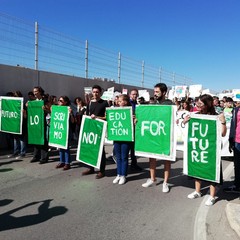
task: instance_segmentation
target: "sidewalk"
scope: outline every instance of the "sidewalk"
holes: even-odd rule
[[[239,203],[227,203],[225,210],[226,212],[227,218],[231,227],[238,235],[240,238],[240,200]]]
[[[236,233],[239,237],[240,239],[240,193],[224,193],[225,196],[229,196],[229,199],[232,199],[231,203],[229,200],[225,207],[225,211],[228,222],[231,227]],[[227,167],[229,168],[225,170],[229,172],[227,172],[224,180],[228,182],[232,183],[232,182],[234,178],[234,169],[233,162]]]

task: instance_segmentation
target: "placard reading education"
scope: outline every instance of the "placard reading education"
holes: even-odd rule
[[[133,124],[132,107],[117,107],[115,108],[106,108],[107,128],[107,136],[108,140],[119,141],[132,141],[134,140],[133,131]]]

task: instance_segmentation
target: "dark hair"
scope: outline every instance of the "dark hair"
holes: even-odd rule
[[[14,95],[14,93],[12,92],[8,92],[7,91],[6,96],[13,97]]]
[[[45,91],[44,91],[42,87],[38,86],[37,86],[35,87],[34,88],[34,89],[38,89],[38,90],[43,97]]]
[[[226,100],[226,102],[233,102],[233,99],[231,97],[227,97]]]
[[[153,87],[155,88],[159,88],[163,94],[164,91],[165,92],[167,92],[167,88],[166,84],[162,83],[158,83]]]
[[[70,99],[66,96],[60,96],[59,100],[61,97],[64,101],[65,103],[66,101],[66,106],[70,106]]]
[[[93,85],[92,87],[92,91],[93,89],[97,89],[101,92],[102,92],[102,88],[98,85]]]
[[[213,98],[212,96],[208,94],[203,94],[205,95],[201,95],[199,98],[200,102],[201,100],[207,108],[207,113],[209,113],[211,115],[216,115],[215,106],[214,108],[213,102]]]
[[[17,90],[19,91],[15,91],[14,93],[14,97],[23,97],[22,93],[20,92],[22,91]]]
[[[49,101],[52,105],[55,98],[56,99],[58,98],[54,95],[50,95],[48,98]]]
[[[191,106],[189,101],[187,100],[183,101],[183,103],[187,104],[187,106],[186,110],[189,111],[191,110]],[[183,105],[181,106],[183,107]],[[183,108],[183,109],[184,109],[185,108]]]
[[[78,105],[77,104],[77,100],[82,103],[83,107],[84,106],[86,105],[84,101],[83,101],[81,97],[76,97],[74,100],[74,104]]]
[[[28,94],[28,96],[34,96],[33,92],[31,91],[29,91]]]

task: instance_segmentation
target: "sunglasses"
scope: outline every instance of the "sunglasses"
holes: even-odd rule
[[[60,99],[57,101],[62,103],[65,102],[61,99]]]

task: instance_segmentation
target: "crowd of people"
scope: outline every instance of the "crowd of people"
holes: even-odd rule
[[[123,94],[115,97],[114,101],[106,101],[101,98],[102,88],[98,85],[93,85],[91,94],[86,94],[84,98],[76,97],[72,104],[68,96],[57,96],[46,94],[44,90],[39,86],[35,87],[28,94],[28,100],[25,102],[23,112],[23,130],[21,135],[8,135],[8,138],[13,138],[13,153],[7,157],[19,159],[26,157],[27,139],[27,110],[29,101],[40,100],[44,101],[44,145],[33,145],[33,157],[30,163],[39,162],[41,165],[47,163],[49,159],[49,151],[52,148],[48,146],[49,129],[51,118],[51,111],[52,105],[69,106],[69,140],[67,149],[59,149],[59,163],[55,166],[64,170],[71,170],[71,165],[70,144],[72,140],[77,141],[79,136],[79,132],[83,115],[87,115],[94,119],[99,119],[106,120],[106,107],[119,107],[132,106],[133,117],[135,118],[136,105],[143,104],[176,105],[178,111],[183,111],[194,112],[198,114],[217,115],[222,127],[222,136],[226,136],[226,126],[228,122],[231,127],[229,136],[230,150],[234,152],[234,165],[235,181],[234,185],[225,189],[226,192],[240,192],[240,110],[239,112],[240,102],[234,102],[232,98],[228,97],[220,99],[216,96],[213,97],[207,94],[201,95],[194,99],[187,96],[181,99],[176,98],[172,101],[167,98],[168,89],[165,83],[159,83],[154,86],[154,96],[150,98],[147,103],[143,97],[138,97],[138,89],[131,89],[129,95]],[[124,185],[127,181],[129,155],[131,159],[131,170],[142,171],[137,161],[134,148],[134,142],[113,141],[113,157],[116,161],[117,165],[116,170],[116,176],[113,181],[113,184],[117,184]],[[150,178],[141,186],[145,188],[156,185],[156,174],[157,158],[149,158]],[[171,170],[171,162],[165,159],[164,164],[164,172],[162,188],[162,192],[166,193],[170,191],[168,182]],[[105,177],[106,159],[106,155],[103,147],[100,169],[96,176],[97,180]],[[214,204],[216,199],[216,184],[209,181],[210,189],[210,196],[205,204],[209,206]],[[190,199],[201,197],[201,179],[195,179],[195,191],[187,196]],[[96,173],[94,167],[88,167],[82,172],[82,176]],[[14,92],[9,92],[5,95],[13,97],[22,97],[22,94],[19,90]],[[187,115],[184,120],[185,125],[189,120],[191,115]],[[221,184],[223,180],[221,173]]]

